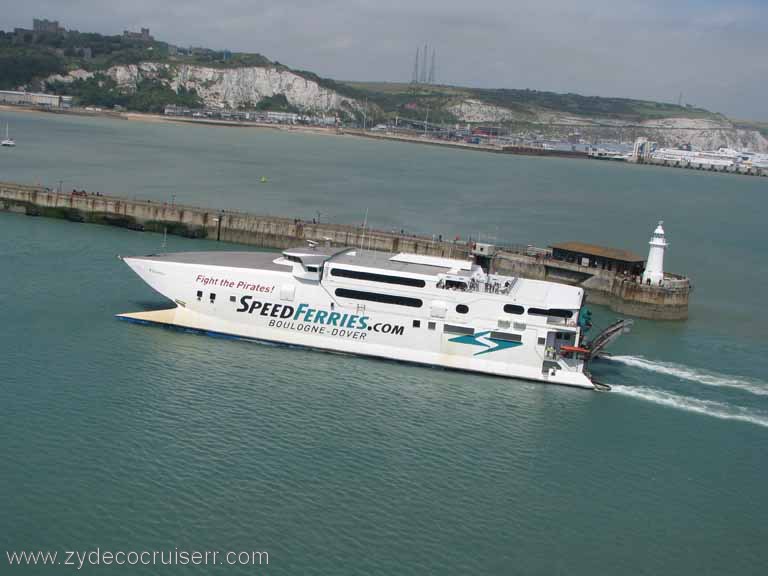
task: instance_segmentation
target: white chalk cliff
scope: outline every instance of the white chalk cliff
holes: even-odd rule
[[[714,118],[679,117],[636,121],[611,118],[578,116],[571,114],[522,106],[517,111],[475,99],[465,99],[450,106],[448,110],[461,122],[475,123],[524,122],[534,130],[550,136],[564,137],[573,132],[580,132],[586,135],[600,137],[631,139],[635,136],[644,136],[665,146],[675,146],[689,144],[698,149],[712,150],[722,147],[768,153],[768,139],[758,131],[738,128],[724,117]]]
[[[103,73],[112,78],[121,89],[128,91],[135,90],[138,83],[144,79],[157,79],[167,84],[174,90],[181,88],[194,89],[207,107],[236,108],[243,105],[254,105],[264,98],[283,94],[289,103],[299,109],[310,112],[325,112],[356,109],[360,106],[358,102],[286,69],[274,67],[253,67],[225,68],[145,62],[137,65],[119,65],[110,68]],[[92,77],[93,73],[82,70],[74,70],[63,76],[52,76],[47,80],[68,82]]]

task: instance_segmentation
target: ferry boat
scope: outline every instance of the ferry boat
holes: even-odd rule
[[[629,154],[623,153],[618,151],[595,147],[590,147],[587,151],[588,158],[593,159],[616,161],[628,161],[630,156]]]
[[[601,388],[588,371],[589,360],[609,341],[627,329],[619,322],[594,345],[584,344],[584,334],[590,324],[583,288],[489,273],[492,245],[475,245],[474,261],[404,253],[393,254],[353,249],[311,246],[285,250],[282,254],[262,252],[187,252],[121,258],[152,288],[175,303],[175,307],[166,310],[119,314],[120,318],[141,323],[168,325],[205,332],[441,367],[592,389]]]

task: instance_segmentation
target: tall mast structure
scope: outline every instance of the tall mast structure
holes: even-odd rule
[[[431,62],[428,79],[429,84],[434,84],[435,80],[435,68],[436,52],[434,47],[432,47]]]

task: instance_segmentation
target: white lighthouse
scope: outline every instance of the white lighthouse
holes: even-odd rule
[[[662,285],[664,274],[663,269],[664,253],[668,244],[666,240],[663,225],[663,221],[659,221],[658,225],[654,231],[649,244],[650,246],[646,265],[642,279],[644,284],[649,284],[654,286],[658,286]]]

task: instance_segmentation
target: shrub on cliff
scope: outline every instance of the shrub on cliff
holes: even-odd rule
[[[13,89],[31,82],[36,79],[42,78],[55,74],[62,74],[67,71],[63,59],[53,52],[41,51],[24,48],[8,47],[4,46],[0,52],[0,89]]]

